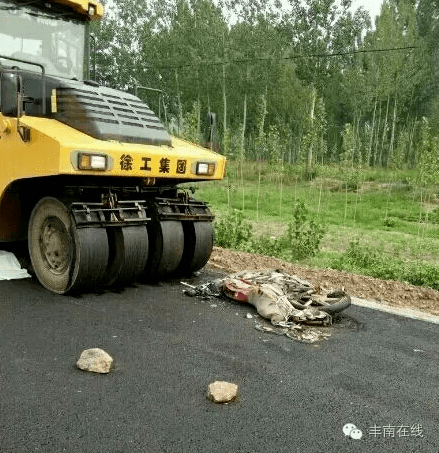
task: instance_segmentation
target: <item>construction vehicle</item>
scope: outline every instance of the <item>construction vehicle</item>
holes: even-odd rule
[[[0,0],[0,242],[27,240],[33,271],[42,285],[55,293],[85,291],[99,287],[123,286],[140,280],[196,271],[206,265],[212,250],[212,213],[204,202],[196,201],[182,183],[224,179],[226,161],[224,157],[205,148],[171,137],[158,118],[141,99],[134,95],[98,85],[95,81],[87,80],[89,55],[90,21],[103,17],[103,6],[96,0]]]

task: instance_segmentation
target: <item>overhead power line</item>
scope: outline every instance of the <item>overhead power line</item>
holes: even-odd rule
[[[188,67],[201,66],[207,67],[210,66],[218,66],[230,64],[238,64],[262,61],[273,61],[290,60],[308,58],[323,58],[341,56],[345,56],[362,53],[372,53],[387,52],[420,49],[420,46],[407,46],[403,47],[398,47],[379,49],[364,49],[351,51],[328,53],[291,55],[283,57],[270,57],[248,58],[217,62],[207,61],[196,63],[188,63],[173,65],[147,65],[146,68],[165,69],[175,69]]]

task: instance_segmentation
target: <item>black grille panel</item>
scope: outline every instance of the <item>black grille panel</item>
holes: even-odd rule
[[[89,87],[79,83],[65,83],[57,89],[58,112],[55,116],[61,121],[98,139],[107,140],[116,140],[134,143],[141,143],[159,145],[171,145],[171,140],[166,130],[154,113],[140,99],[133,96],[103,87]]]

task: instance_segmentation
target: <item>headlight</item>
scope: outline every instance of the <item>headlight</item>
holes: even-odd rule
[[[215,163],[202,162],[198,162],[196,168],[196,174],[199,175],[203,175],[212,176],[215,172]]]
[[[103,171],[107,169],[107,155],[103,154],[85,153],[80,152],[78,155],[78,168],[81,170],[94,170]]]
[[[96,7],[94,5],[90,4],[89,3],[88,12],[88,13],[90,17],[94,17],[96,14]]]

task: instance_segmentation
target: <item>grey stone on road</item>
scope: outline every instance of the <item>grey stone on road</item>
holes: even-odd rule
[[[224,381],[216,381],[208,385],[208,398],[212,401],[216,403],[224,403],[232,401],[237,395],[238,387],[236,384]]]
[[[113,364],[113,359],[108,353],[101,349],[97,348],[92,348],[84,350],[81,354],[77,362],[77,366],[82,370],[92,372],[105,374],[110,372]]]

